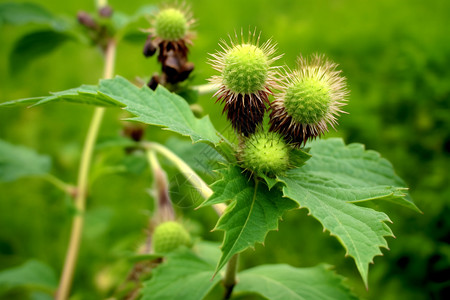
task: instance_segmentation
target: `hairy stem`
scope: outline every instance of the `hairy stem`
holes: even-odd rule
[[[223,280],[223,285],[225,289],[224,298],[226,300],[231,298],[232,292],[234,287],[236,283],[236,275],[237,271],[238,259],[239,254],[235,254],[229,261],[227,265],[225,276]]]
[[[207,199],[214,193],[209,187],[197,173],[179,157],[171,151],[165,147],[157,143],[151,142],[146,142],[142,144],[146,149],[153,150],[163,155],[173,163],[181,172],[200,194],[203,198]],[[226,204],[215,204],[213,206],[216,211],[221,216],[226,208]]]
[[[85,141],[81,157],[78,176],[76,195],[74,203],[78,213],[73,218],[69,244],[63,269],[57,293],[55,297],[56,300],[64,300],[68,298],[73,277],[77,258],[80,246],[81,235],[84,221],[84,214],[86,202],[88,185],[88,176],[94,147],[105,109],[102,107],[97,107],[94,112]],[[116,48],[115,40],[111,39],[108,43],[105,53],[104,79],[112,78],[113,74]]]

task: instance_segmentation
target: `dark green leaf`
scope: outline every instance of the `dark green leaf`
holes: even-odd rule
[[[24,287],[49,291],[53,291],[57,286],[58,281],[54,271],[50,267],[46,265],[41,262],[34,260],[30,260],[22,265],[17,267],[1,271],[0,274],[0,286],[5,288]]]
[[[50,30],[44,30],[42,31],[36,31],[25,35],[18,40],[14,46],[13,50],[11,52],[9,61],[10,72],[14,75],[21,71],[30,64],[32,60],[49,53],[65,42],[73,37],[67,33]]]
[[[380,247],[388,247],[384,236],[392,236],[392,232],[385,222],[390,221],[387,215],[369,208],[358,206],[352,203],[373,200],[388,200],[417,210],[416,206],[404,196],[406,192],[402,182],[395,174],[390,163],[373,151],[365,151],[363,145],[357,144],[345,145],[341,139],[330,139],[311,142],[311,151],[312,157],[305,166],[301,168],[289,170],[285,176],[279,176],[279,180],[285,184],[283,191],[284,196],[294,200],[302,207],[307,208],[313,217],[319,220],[327,230],[341,242],[347,251],[347,254],[353,257],[365,283],[367,284],[368,267],[374,256],[381,255]]]
[[[258,294],[267,299],[292,300],[300,300],[304,299],[313,300],[354,300],[358,299],[342,284],[343,278],[331,271],[329,267],[324,265],[308,268],[297,268],[287,265],[264,265],[243,271],[238,274],[238,283],[234,289],[234,293],[247,293],[249,292]]]
[[[12,181],[25,176],[35,176],[44,175],[49,172],[51,165],[51,158],[45,155],[41,155],[30,149],[20,146],[13,145],[4,141],[0,140],[0,181]]]
[[[11,2],[7,3],[0,3],[0,26],[7,24],[18,25],[22,25],[30,23],[39,24],[43,24],[51,26],[54,30],[61,30],[65,28],[66,24],[59,18],[53,15],[43,7],[37,4],[33,3],[18,3]]]
[[[212,196],[201,205],[209,205],[231,201],[226,210],[219,220],[215,229],[225,231],[224,241],[221,247],[222,255],[216,268],[216,272],[222,268],[233,255],[254,246],[256,242],[263,243],[268,232],[278,228],[278,221],[284,212],[297,206],[296,202],[283,198],[281,192],[277,189],[268,190],[266,186],[262,184],[256,185],[254,181],[249,179],[242,174],[241,168],[234,166],[230,166],[229,168],[221,171],[222,175],[222,179],[218,181],[211,186],[214,192]]]
[[[166,261],[154,270],[152,279],[144,283],[142,294],[142,300],[170,300],[174,299],[193,300],[203,299],[213,288],[220,280],[219,276],[211,279],[215,267],[186,249],[182,251],[178,251],[173,253],[168,256]]]

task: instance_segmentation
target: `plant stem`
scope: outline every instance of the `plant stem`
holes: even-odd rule
[[[70,195],[72,195],[74,191],[76,188],[73,186],[65,182],[51,174],[46,174],[43,178],[53,185],[66,193]]]
[[[146,142],[142,144],[146,149],[153,150],[163,155],[168,159],[174,164],[201,195],[203,198],[207,199],[214,193],[209,187],[197,173],[179,157],[171,151],[165,147],[157,143],[151,142]],[[216,211],[221,216],[226,208],[226,204],[215,204],[213,206]]]
[[[192,86],[192,89],[195,90],[201,95],[215,93],[219,88],[219,86],[215,84],[204,84],[202,85]]]
[[[231,295],[234,287],[236,283],[236,278],[237,268],[238,258],[239,254],[235,254],[229,261],[227,265],[225,276],[223,280],[223,284],[225,289],[224,298],[226,300],[231,298]]]
[[[147,150],[147,155],[148,161],[152,170],[154,178],[154,195],[157,200],[156,215],[157,222],[161,222],[172,221],[175,219],[175,214],[169,194],[169,186],[166,172],[162,169],[156,156],[155,151],[151,150]]]
[[[94,112],[83,148],[79,169],[76,195],[74,203],[78,213],[73,218],[69,244],[64,265],[63,271],[57,293],[55,297],[56,300],[64,300],[68,298],[72,281],[77,258],[80,246],[81,236],[84,220],[84,214],[86,202],[88,185],[88,176],[94,147],[105,109],[102,107],[97,107]],[[114,40],[110,39],[105,51],[105,57],[104,78],[107,79],[113,77],[114,64],[115,60],[116,44]]]

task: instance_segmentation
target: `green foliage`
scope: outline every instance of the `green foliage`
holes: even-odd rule
[[[331,271],[329,267],[324,265],[308,268],[297,268],[287,265],[262,265],[257,267],[240,272],[238,276],[238,283],[235,288],[236,295],[249,293],[254,293],[260,295],[266,299],[309,299],[313,300],[334,299],[339,300],[350,299],[354,300],[357,299],[343,283],[343,278]]]
[[[377,153],[373,151],[365,151],[363,146],[359,144],[352,144],[347,146],[339,139],[329,139],[311,143],[311,153],[312,157],[304,167],[288,171],[286,176],[279,176],[279,180],[284,183],[283,192],[284,196],[294,200],[302,207],[307,208],[313,216],[319,220],[327,230],[339,240],[347,250],[347,254],[353,257],[366,285],[368,281],[368,267],[374,256],[382,254],[378,247],[387,247],[387,243],[383,236],[392,236],[392,232],[384,222],[390,221],[387,215],[369,208],[357,206],[353,203],[374,200],[387,200],[417,210],[416,206],[410,201],[405,198],[405,190],[401,181],[394,173],[391,165]]]
[[[221,230],[225,232],[223,243],[221,249],[223,254],[217,265],[216,272],[220,270],[233,255],[254,246],[256,242],[263,243],[268,232],[278,228],[278,221],[284,212],[295,207],[295,203],[293,201],[283,198],[281,192],[275,189],[270,190],[263,184],[258,185],[252,180],[243,175],[241,169],[231,165],[228,169],[221,170],[222,178],[211,186],[215,193],[201,205],[209,205],[231,201],[228,206],[225,212],[218,221],[215,230]]]
[[[65,27],[65,23],[59,18],[50,13],[48,10],[41,6],[33,3],[10,3],[0,3],[0,27],[6,24],[17,25],[22,25],[30,23],[49,25],[56,30],[60,30]]]
[[[40,31],[36,31],[25,35],[16,42],[10,56],[10,68],[12,75],[15,75],[23,70],[33,60],[40,56],[49,54],[53,50],[72,38],[71,34],[50,30],[44,30]]]
[[[167,261],[158,267],[153,273],[152,279],[145,283],[142,292],[142,300],[148,300],[181,299],[194,300],[203,299],[220,281],[219,275],[211,279],[212,272],[215,268],[206,261],[187,250],[175,252],[167,257]]]
[[[334,246],[332,239],[317,237],[316,222],[290,214],[281,231],[268,237],[273,241],[273,237],[302,235],[302,239],[291,239],[291,252],[270,243],[251,254],[250,264],[267,263],[267,259],[293,264],[310,265],[323,260],[338,265],[337,269],[349,276],[359,295],[368,299],[396,299],[400,296],[421,299],[440,298],[449,285],[444,272],[449,266],[448,236],[449,192],[448,153],[449,135],[448,95],[449,89],[449,46],[443,42],[447,38],[444,25],[448,23],[446,1],[416,2],[382,0],[367,6],[366,2],[344,1],[335,6],[325,2],[285,1],[230,1],[219,3],[205,1],[195,6],[195,13],[201,25],[196,28],[199,33],[191,57],[199,71],[194,82],[201,83],[209,75],[203,55],[215,47],[217,37],[226,35],[230,28],[246,28],[251,24],[265,30],[263,36],[274,36],[286,52],[285,63],[292,63],[300,50],[306,53],[316,51],[324,52],[340,63],[352,89],[351,100],[346,108],[351,114],[341,118],[338,134],[348,142],[359,141],[380,152],[395,164],[396,170],[412,188],[411,193],[425,214],[417,215],[400,207],[387,206],[386,201],[364,201],[361,205],[383,209],[388,207],[394,224],[390,226],[399,238],[389,242],[391,249],[371,267],[370,290],[359,287],[348,264],[336,258],[340,253]],[[25,193],[20,182],[4,184],[2,188],[2,202],[1,210],[0,255],[1,268],[22,257],[53,257],[55,266],[60,266],[64,249],[55,243],[55,234],[65,235],[68,227],[56,204],[61,196],[42,191],[38,183],[30,182]],[[144,223],[141,218],[130,219],[126,217],[142,209],[147,203],[141,191],[149,179],[143,173],[130,184],[128,176],[109,175],[97,181],[92,196],[94,206],[106,206],[118,214],[109,224],[107,234],[99,235],[94,248],[87,246],[78,264],[79,278],[75,285],[74,298],[92,297],[104,298],[106,293],[97,282],[93,283],[99,269],[109,265],[116,246],[130,240],[133,232],[138,232]],[[33,110],[8,109],[0,111],[0,128],[4,139],[35,146],[44,136],[47,142],[39,147],[44,154],[58,152],[55,158],[55,170],[61,177],[69,177],[67,168],[75,168],[78,157],[75,153],[86,133],[80,124],[90,112],[90,108],[57,105]],[[49,60],[44,59],[25,70],[26,82],[2,76],[1,101],[77,86],[82,82],[95,82],[101,58],[96,51],[64,47],[64,53],[54,52]],[[133,79],[135,75],[148,76],[155,68],[143,62],[140,55],[142,44],[120,46],[117,73]],[[3,60],[0,64],[1,74],[6,74],[9,46],[21,31],[12,27],[3,27],[1,37]],[[92,0],[65,4],[51,0],[45,3],[54,11],[63,10],[74,15],[78,9],[92,7]],[[199,98],[206,111],[211,111],[213,123],[218,130],[226,127],[218,109],[211,110],[213,103],[208,95]],[[120,111],[110,110],[102,136],[115,135],[121,127],[115,120]],[[132,2],[117,2],[117,11],[131,12],[143,1]],[[45,212],[46,219],[28,218],[27,227],[22,223],[29,210]],[[152,128],[147,134],[162,143],[168,135]],[[204,224],[210,225],[212,217],[199,209]],[[102,149],[97,160],[111,155],[111,149]],[[322,247],[322,240],[331,240],[330,247]],[[15,214],[10,214],[10,202],[14,202]],[[66,77],[68,65],[77,64]],[[269,28],[264,20],[274,20]],[[114,156],[124,155],[116,148]],[[17,206],[17,199],[28,199]],[[390,184],[394,187],[404,187],[404,184]],[[191,166],[200,168],[194,159]],[[25,104],[33,104],[34,99],[29,99]],[[260,254],[271,253],[268,259]],[[108,195],[107,201],[98,195]],[[201,235],[212,236],[205,230]],[[315,239],[310,244],[303,241]],[[69,63],[66,57],[74,57]]]
[[[53,269],[41,262],[34,260],[30,260],[20,266],[2,271],[0,273],[0,290],[6,288],[8,289],[16,287],[27,287],[33,289],[41,290],[49,292],[53,292],[57,286],[58,280]]]
[[[49,172],[51,165],[51,160],[49,156],[41,155],[30,149],[20,146],[13,145],[4,141],[0,140],[0,181],[12,181],[22,177],[33,176],[41,176],[46,174]]]

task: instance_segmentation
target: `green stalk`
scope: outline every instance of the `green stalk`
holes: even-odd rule
[[[208,199],[213,193],[213,192],[209,187],[197,173],[179,157],[167,148],[158,143],[150,142],[146,142],[142,144],[144,148],[149,150],[153,150],[161,154],[171,161],[181,172],[186,178],[196,189],[204,199]],[[214,204],[213,207],[219,215],[222,215],[226,208],[226,204]]]
[[[202,85],[192,86],[192,89],[197,91],[200,95],[208,94],[212,94],[218,91],[219,87],[218,85],[214,84],[204,84]]]
[[[83,227],[88,185],[88,175],[92,158],[94,147],[105,110],[103,107],[97,107],[94,112],[83,148],[79,169],[76,193],[74,204],[77,210],[77,214],[73,218],[69,244],[63,269],[58,289],[55,298],[57,300],[66,300],[69,295],[75,267],[79,251],[82,231]],[[112,78],[113,74],[116,49],[116,42],[112,38],[108,43],[105,52],[105,61],[104,74],[103,78],[107,79]]]
[[[235,285],[236,285],[236,275],[237,271],[238,259],[239,254],[236,254],[228,261],[225,276],[223,280],[223,285],[225,289],[224,298],[224,300],[230,299]]]

